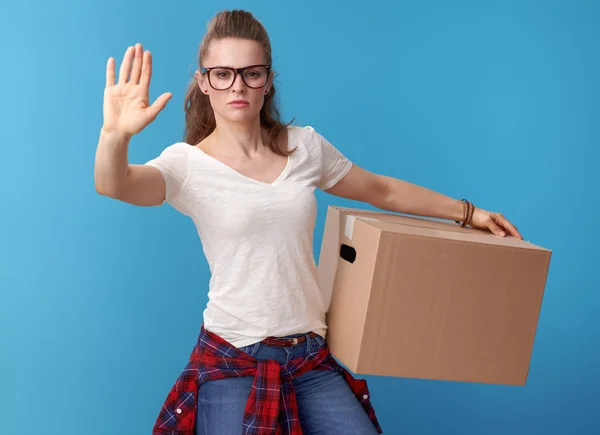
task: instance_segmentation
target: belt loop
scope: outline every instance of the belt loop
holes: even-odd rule
[[[306,349],[306,354],[309,354],[311,351],[311,344],[310,339],[311,341],[310,334],[311,333],[307,333],[304,335],[306,339],[305,341]]]

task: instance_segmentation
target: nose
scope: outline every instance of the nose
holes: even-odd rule
[[[247,86],[243,80],[241,73],[237,72],[235,76],[233,86],[232,84],[232,89],[236,91],[236,92],[240,92],[245,91]]]

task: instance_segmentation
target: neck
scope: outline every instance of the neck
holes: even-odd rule
[[[215,130],[212,134],[214,138],[216,145],[223,151],[227,150],[227,153],[240,154],[250,157],[263,149],[262,129],[258,118],[252,122],[236,123],[232,123],[222,119],[218,120]]]

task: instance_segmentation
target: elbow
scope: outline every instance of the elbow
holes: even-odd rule
[[[393,196],[393,190],[391,180],[389,177],[378,175],[372,184],[371,189],[371,195],[369,195],[369,203],[375,207],[382,209],[389,210],[394,201]]]
[[[95,188],[97,193],[103,196],[106,196],[110,197],[111,196],[108,190],[106,189],[101,185],[97,183],[95,183]]]
[[[120,194],[119,189],[116,188],[105,183],[101,183],[96,180],[95,185],[96,192],[101,195],[104,196],[114,199],[118,199],[120,198]]]
[[[96,191],[99,195],[108,197],[113,198],[114,198],[114,194],[112,194],[109,190],[104,188],[100,185],[97,184],[95,185]]]
[[[124,189],[123,185],[120,181],[113,178],[110,174],[106,174],[101,171],[96,169],[94,173],[94,180],[96,192],[101,195],[115,199],[119,199]]]

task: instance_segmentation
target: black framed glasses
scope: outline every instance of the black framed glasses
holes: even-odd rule
[[[219,66],[208,68],[200,67],[201,74],[207,74],[209,83],[212,88],[216,90],[227,90],[234,84],[236,76],[239,74],[244,82],[249,88],[256,89],[264,87],[267,83],[271,67],[270,65],[252,65],[247,67],[239,68],[223,67]]]

